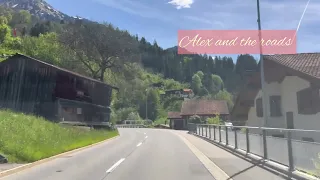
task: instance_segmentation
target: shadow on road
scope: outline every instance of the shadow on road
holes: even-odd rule
[[[240,154],[234,150],[231,150],[223,145],[212,141],[204,137],[196,136],[197,137],[202,139],[230,153],[235,156],[244,160],[252,164],[254,164],[253,165],[247,168],[232,175],[228,180],[232,179],[231,178],[239,175],[257,166],[261,168],[282,178],[290,180],[297,180],[291,176],[293,175],[289,173],[287,174],[285,174],[276,170],[270,168],[265,165],[265,161],[263,160],[258,160],[260,161],[250,159],[250,158],[241,154]],[[188,134],[193,135],[192,133],[188,132]]]

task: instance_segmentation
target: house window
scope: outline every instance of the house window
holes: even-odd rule
[[[297,92],[298,111],[299,114],[314,114],[318,112],[319,112],[319,101],[320,103],[319,94],[319,89],[313,88],[308,88]]]
[[[257,100],[256,98],[256,113],[257,117],[263,117],[263,111],[262,102],[262,98],[258,98]]]
[[[270,116],[273,117],[277,117],[282,116],[281,107],[281,96],[270,96]]]

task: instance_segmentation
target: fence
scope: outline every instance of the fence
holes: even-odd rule
[[[309,173],[317,176],[320,171],[317,167],[317,161],[320,165],[320,143],[297,140],[293,139],[293,137],[306,136],[307,133],[311,136],[320,135],[320,131],[312,130],[285,129],[273,128],[265,128],[241,126],[235,126],[229,127],[221,125],[193,124],[189,124],[189,131],[195,134],[220,144],[226,145],[234,149],[238,149],[244,150],[246,154],[250,153],[251,154],[257,155],[266,160],[269,160],[286,166],[289,172],[293,172],[297,170]],[[268,136],[268,132],[274,132],[274,131],[285,134],[283,138]],[[250,130],[257,130],[261,133],[259,134],[250,133]]]
[[[120,128],[146,128],[146,126],[144,125],[139,124],[141,125],[138,124],[118,124],[120,125],[115,125],[115,127]]]

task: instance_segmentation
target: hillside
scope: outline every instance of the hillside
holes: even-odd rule
[[[45,11],[48,16],[61,18],[64,14],[56,10],[50,11],[51,6],[42,1],[30,0],[0,0],[2,4],[0,11],[0,30],[5,33],[0,34],[0,54],[11,54],[19,52],[97,79],[111,84],[120,88],[120,93],[114,94],[113,107],[113,121],[126,119],[129,115],[144,119],[145,113],[146,99],[148,104],[148,115],[153,121],[166,116],[166,111],[176,111],[180,109],[181,101],[169,96],[160,100],[160,92],[169,89],[192,88],[196,94],[196,98],[223,99],[228,101],[230,110],[235,96],[243,81],[243,73],[248,69],[254,69],[258,66],[256,61],[251,55],[240,55],[236,61],[229,57],[213,57],[205,55],[178,55],[176,47],[166,49],[160,48],[156,41],[152,43],[146,41],[145,37],[139,37],[124,30],[120,30],[111,24],[102,24],[77,18],[72,21],[55,21],[40,14]],[[162,82],[163,87],[152,87],[152,84]],[[12,30],[12,29],[16,29],[16,37]]]
[[[75,149],[93,144],[118,135],[118,131],[94,130],[91,131],[68,126],[64,127],[58,124],[47,121],[45,119],[10,111],[0,111],[0,123],[1,127],[5,127],[0,132],[0,154],[4,153],[10,162],[32,162]]]

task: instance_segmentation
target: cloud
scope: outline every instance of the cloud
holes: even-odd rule
[[[173,5],[176,6],[177,9],[186,8],[190,8],[191,6],[194,2],[193,0],[172,0],[169,2],[168,3]]]

